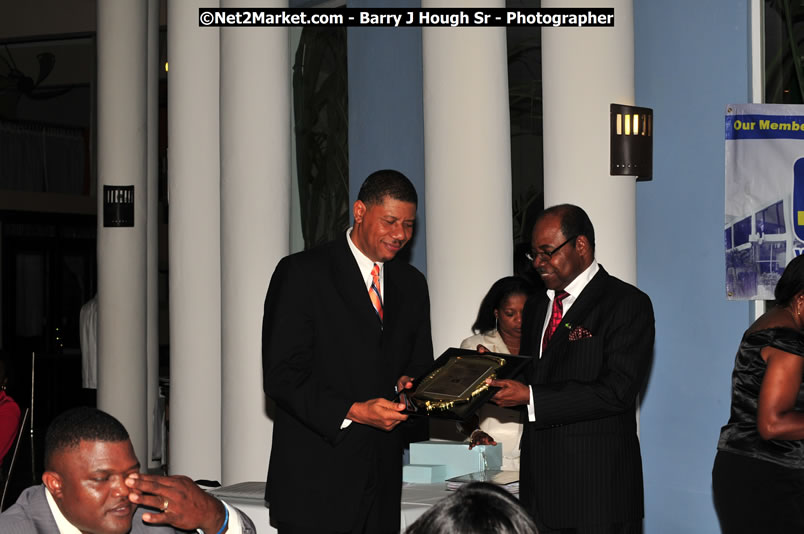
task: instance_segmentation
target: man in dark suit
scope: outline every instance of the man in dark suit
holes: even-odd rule
[[[64,412],[50,424],[45,439],[45,471],[42,476],[43,484],[26,489],[14,505],[0,515],[0,531],[4,534],[40,534],[81,532],[87,534],[173,534],[178,531],[201,529],[206,533],[255,534],[256,530],[248,517],[211,496],[186,477],[142,474],[127,432],[121,423],[109,414],[93,408],[81,407]]]
[[[409,180],[398,171],[386,170],[372,173],[363,184],[353,207],[354,226],[333,242],[282,259],[274,271],[266,297],[263,325],[263,373],[265,393],[276,402],[272,449],[266,487],[266,500],[280,533],[399,532],[403,442],[397,425],[406,420],[404,405],[393,401],[395,390],[411,387],[410,378],[425,372],[433,362],[427,284],[421,272],[401,261],[392,261],[412,236],[417,202],[416,192]]]
[[[608,274],[594,258],[594,228],[582,208],[564,204],[543,211],[533,229],[530,256],[548,291],[530,299],[525,308],[521,354],[531,354],[534,360],[525,373],[525,384],[511,380],[492,380],[492,385],[503,387],[493,399],[502,406],[526,405],[529,411],[522,442],[520,499],[538,522],[541,533],[604,534],[641,532],[644,512],[641,458],[635,418],[636,399],[649,370],[654,340],[654,315],[649,297],[636,288]]]

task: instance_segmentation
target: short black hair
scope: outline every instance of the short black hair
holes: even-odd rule
[[[406,530],[404,534],[450,534],[454,533],[469,534],[495,533],[500,534],[538,534],[538,530],[533,521],[516,498],[504,489],[487,482],[473,482],[462,487],[430,508]]]
[[[367,206],[381,204],[386,196],[398,201],[409,202],[418,205],[418,197],[415,188],[408,178],[399,171],[388,169],[376,171],[367,177],[361,186],[357,199],[361,201]]]
[[[46,470],[50,469],[54,453],[78,447],[81,441],[92,441],[117,442],[129,440],[129,435],[122,423],[109,414],[98,409],[89,407],[77,407],[64,412],[56,417],[49,426],[45,436],[44,466]]]
[[[774,297],[778,306],[787,306],[796,295],[804,291],[804,256],[797,256],[786,267],[774,290]]]
[[[521,294],[527,297],[531,295],[534,291],[532,284],[527,280],[518,276],[508,276],[495,281],[483,299],[480,306],[476,320],[472,326],[472,330],[476,333],[485,333],[494,329],[496,325],[494,310],[499,309],[507,298],[512,295]]]
[[[536,223],[542,220],[545,216],[552,215],[559,217],[561,230],[566,239],[581,236],[585,236],[589,242],[593,253],[595,249],[595,235],[593,225],[586,212],[578,206],[570,204],[560,204],[545,209],[537,218]]]

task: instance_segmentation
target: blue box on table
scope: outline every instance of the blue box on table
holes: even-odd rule
[[[435,440],[410,443],[410,465],[403,468],[403,481],[408,482],[429,483],[442,481],[448,478],[490,469],[501,469],[502,463],[502,446],[479,445],[469,450],[467,442],[462,442]],[[432,468],[444,465],[444,471]]]

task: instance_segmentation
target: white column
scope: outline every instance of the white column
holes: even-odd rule
[[[97,2],[98,114],[98,253],[98,377],[97,406],[119,419],[128,430],[135,452],[143,465],[147,462],[146,368],[146,230],[147,225],[146,138],[146,97],[147,7],[140,2]],[[134,186],[134,227],[103,227],[104,185]]]
[[[494,281],[512,273],[513,236],[511,208],[511,177],[506,38],[505,28],[422,28],[426,212],[427,224],[427,271],[430,290],[433,340],[436,356],[468,336],[483,296]],[[462,2],[465,7],[505,7],[504,0],[476,1]],[[422,8],[453,7],[452,2],[424,0]]]
[[[148,433],[148,459],[140,459],[141,464],[153,468],[159,467],[162,462],[154,459],[154,452],[161,454],[160,450],[154,451],[154,417],[158,394],[159,366],[159,338],[158,315],[159,311],[158,292],[158,184],[159,82],[160,67],[159,62],[159,0],[148,0],[147,29],[147,162],[146,170],[147,194],[146,210],[147,218],[146,305],[147,398],[146,416]]]
[[[271,441],[272,421],[266,416],[265,399],[262,387],[261,333],[264,300],[270,277],[277,262],[289,252],[290,152],[290,72],[287,28],[263,28],[255,31],[239,28],[221,29],[221,161],[222,333],[222,437],[223,485],[264,479],[267,470]],[[224,0],[220,7],[287,7],[287,1],[254,0]]]
[[[635,178],[609,175],[609,103],[634,104],[633,0],[544,0],[541,7],[613,7],[615,14],[615,27],[597,28],[542,28],[542,65],[544,152],[544,183],[545,207],[565,202],[580,205],[588,214],[596,230],[596,257],[610,273],[631,283],[636,283],[636,239]],[[641,102],[643,106],[651,107],[650,103]]]
[[[751,58],[751,103],[764,103],[764,34],[763,29],[764,25],[763,8],[764,3],[760,0],[750,0]],[[749,316],[751,323],[766,312],[767,306],[767,301],[761,300],[754,300],[749,303],[750,312]]]
[[[169,464],[171,472],[183,474],[195,479],[221,480],[221,321],[220,212],[219,100],[219,29],[198,26],[199,7],[219,7],[217,0],[168,0],[169,103],[168,124],[170,332]]]

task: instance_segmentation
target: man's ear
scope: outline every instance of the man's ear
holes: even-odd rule
[[[48,489],[53,497],[57,499],[61,498],[62,488],[62,482],[61,478],[59,474],[53,471],[45,471],[42,476],[42,480],[44,484]]]
[[[356,200],[353,206],[353,213],[355,224],[361,224],[367,209],[365,204],[360,200]]]
[[[589,255],[590,258],[593,257],[591,246],[587,236],[581,235],[576,238],[576,248],[581,255],[585,256]]]

